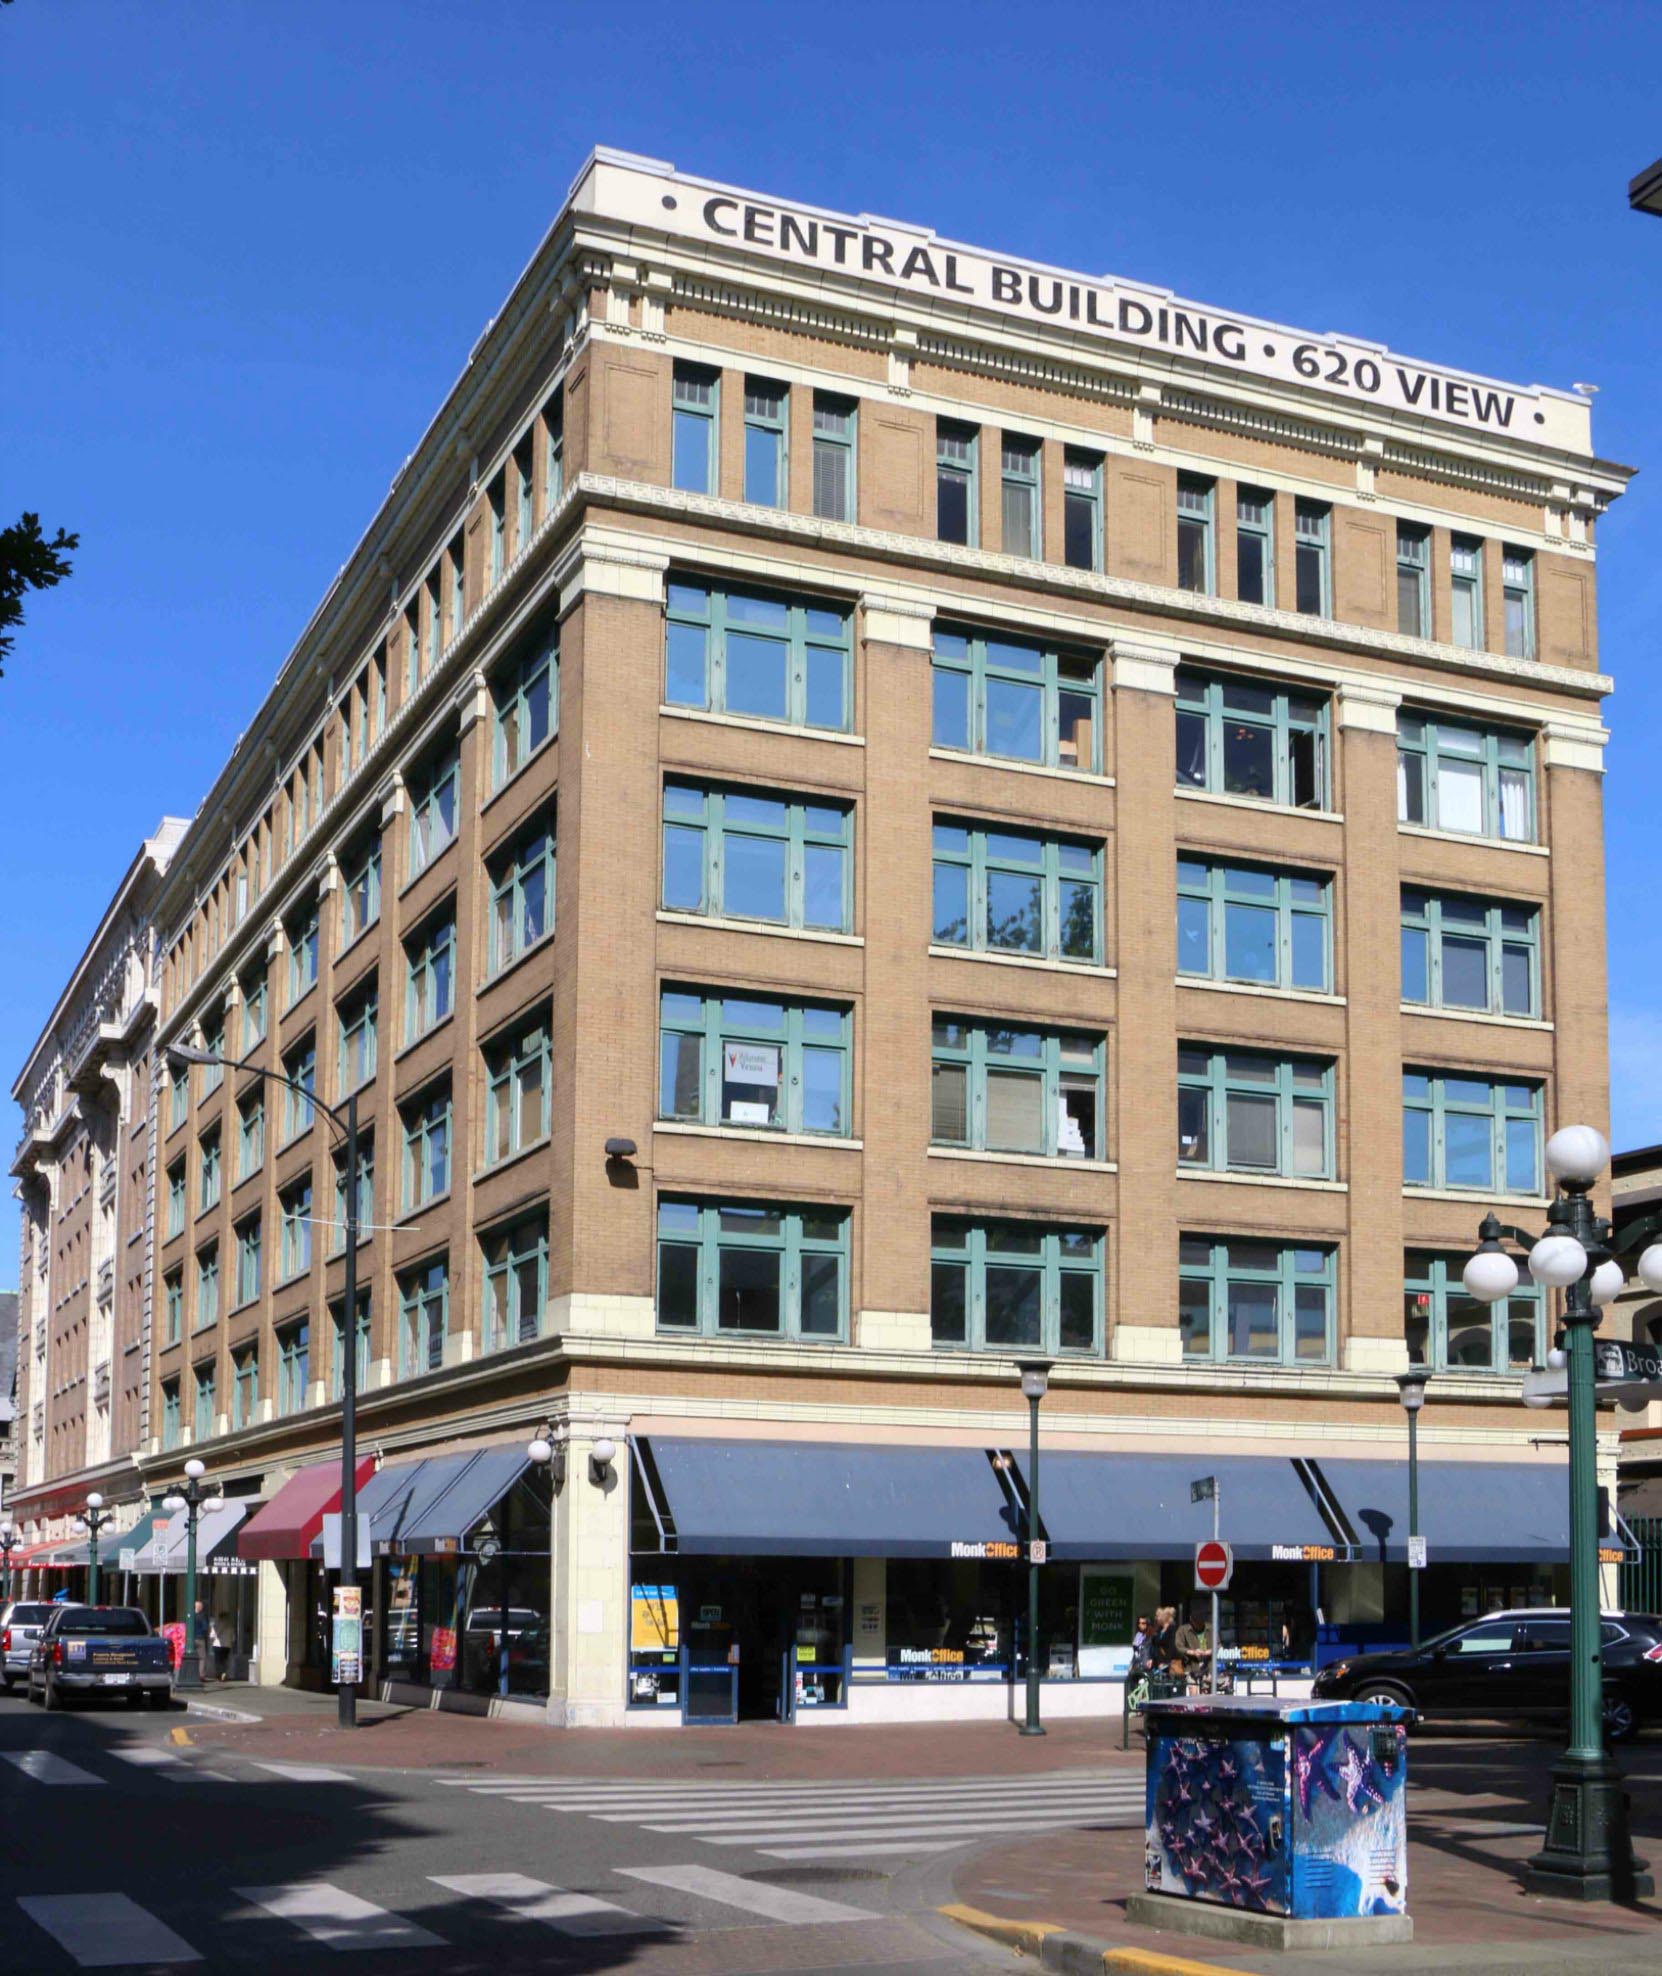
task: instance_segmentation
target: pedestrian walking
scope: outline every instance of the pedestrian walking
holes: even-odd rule
[[[1197,1619],[1197,1609],[1192,1607],[1182,1626],[1177,1627],[1174,1638],[1174,1655],[1179,1664],[1174,1671],[1183,1673],[1194,1684],[1198,1671],[1208,1659],[1210,1650],[1205,1630],[1204,1616]]]

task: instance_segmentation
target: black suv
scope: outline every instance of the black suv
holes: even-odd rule
[[[1504,1610],[1465,1623],[1414,1648],[1370,1653],[1326,1665],[1314,1677],[1315,1698],[1386,1701],[1409,1705],[1425,1717],[1546,1719],[1566,1717],[1570,1702],[1570,1617],[1566,1607]],[[1633,1736],[1645,1721],[1662,1719],[1662,1618],[1607,1611],[1601,1617],[1605,1731],[1613,1741]]]

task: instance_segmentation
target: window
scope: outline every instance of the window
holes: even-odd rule
[[[232,1431],[240,1431],[256,1423],[258,1415],[258,1345],[252,1344],[232,1354]]]
[[[342,1097],[359,1089],[374,1076],[377,1065],[378,988],[373,975],[368,984],[340,1006],[337,1013],[338,1029],[338,1095]]]
[[[342,948],[348,946],[380,917],[381,839],[377,833],[348,850],[342,860]]]
[[[401,1110],[405,1141],[403,1196],[406,1212],[448,1191],[450,1184],[450,1155],[452,1112],[450,1088],[447,1082]]]
[[[672,393],[672,485],[681,490],[710,494],[716,492],[716,457],[719,402],[719,372],[701,366],[677,362],[674,367]]]
[[[852,921],[852,810],[846,806],[668,781],[664,793],[663,902],[666,909],[848,932]]]
[[[557,623],[543,626],[527,643],[522,652],[493,676],[491,687],[494,709],[494,786],[500,788],[517,773],[557,730],[559,639]]]
[[[1046,1226],[1035,1222],[978,1222],[938,1215],[931,1222],[931,1331],[937,1348],[994,1352],[1032,1350],[1053,1354],[1101,1354],[1103,1347],[1103,1266],[1106,1241],[1101,1229]]]
[[[462,534],[458,534],[452,541],[446,557],[446,570],[448,581],[448,639],[453,642],[462,630],[466,618],[465,595],[465,554]]]
[[[1330,508],[1325,504],[1300,500],[1295,502],[1295,548],[1296,608],[1301,614],[1331,617]]]
[[[217,1372],[213,1362],[194,1367],[193,1430],[193,1442],[200,1443],[213,1437],[217,1408]]]
[[[303,996],[317,980],[319,967],[319,917],[317,905],[314,901],[285,927],[289,948],[289,1001],[290,1007]]]
[[[785,507],[787,490],[786,444],[788,393],[784,385],[747,376],[744,395],[744,499],[750,503],[774,507]]]
[[[307,1407],[310,1375],[309,1356],[309,1324],[304,1319],[276,1332],[278,1360],[277,1410],[280,1416],[294,1415]]]
[[[1482,650],[1485,640],[1482,569],[1483,545],[1477,538],[1456,535],[1451,537],[1451,639],[1454,644],[1469,649]]]
[[[1246,1360],[1287,1364],[1330,1364],[1333,1356],[1334,1250],[1324,1247],[1279,1246],[1262,1241],[1183,1234],[1179,1240],[1179,1318],[1185,1359]]]
[[[1189,858],[1178,858],[1178,973],[1324,994],[1331,989],[1331,883],[1325,876]]]
[[[164,1279],[165,1319],[164,1345],[173,1345],[179,1342],[183,1334],[184,1283],[182,1270],[176,1269],[169,1272]]]
[[[181,1066],[171,1074],[169,1082],[169,1131],[176,1130],[185,1123],[189,1108],[189,1070]]]
[[[1489,1079],[1409,1069],[1403,1075],[1404,1185],[1535,1197],[1540,1192],[1542,1093],[1538,1083],[1500,1083]]]
[[[845,730],[851,725],[852,618],[848,610],[828,603],[672,581],[668,587],[665,697],[669,704],[800,725]]]
[[[312,1262],[313,1226],[313,1191],[309,1176],[287,1189],[280,1197],[281,1228],[280,1247],[280,1282],[309,1272]]]
[[[357,1211],[360,1242],[367,1239],[367,1233],[373,1222],[374,1143],[360,1135],[358,1157]],[[336,1152],[333,1159],[333,1217],[330,1229],[330,1255],[343,1254],[346,1248],[347,1199],[345,1154],[343,1149]]]
[[[1102,888],[1100,847],[1074,840],[938,820],[933,827],[933,943],[973,949],[1097,964],[1102,959]]]
[[[1025,1029],[937,1014],[932,1027],[932,1143],[975,1150],[1091,1160],[1102,1159],[1103,1075],[1106,1047],[1101,1039],[1082,1034]]]
[[[1102,457],[1071,448],[1064,452],[1064,561],[1069,567],[1099,572],[1103,567]]]
[[[551,1039],[546,1020],[540,1020],[505,1041],[485,1047],[486,1079],[485,1164],[495,1165],[547,1137],[550,1130],[551,1074]]]
[[[546,440],[545,464],[546,468],[545,513],[552,512],[562,498],[564,490],[564,447],[563,388],[557,388],[544,409],[544,425]]]
[[[849,1216],[845,1210],[815,1207],[795,1208],[747,1202],[717,1204],[665,1199],[658,1207],[658,1328],[662,1331],[721,1336],[748,1334],[811,1342],[838,1342],[846,1333]]]
[[[401,1317],[402,1371],[406,1378],[442,1368],[448,1307],[448,1263],[441,1258],[399,1277]]]
[[[262,1219],[258,1214],[239,1224],[235,1232],[237,1279],[236,1283],[237,1303],[239,1307],[255,1300],[260,1295],[263,1239]]]
[[[1534,907],[1407,887],[1402,889],[1402,1000],[1427,1006],[1530,1018],[1539,1014],[1539,913]]]
[[[436,670],[443,642],[442,627],[442,589],[441,566],[435,565],[425,584],[426,635],[423,650],[423,673],[429,675]],[[375,724],[377,735],[384,729],[384,707],[378,707]]]
[[[534,526],[533,453],[531,436],[527,435],[515,448],[513,456],[515,480],[515,523],[514,546],[516,555],[522,551],[530,540]]]
[[[171,1450],[179,1447],[181,1436],[181,1407],[180,1380],[176,1377],[162,1382],[161,1390],[163,1418],[161,1439],[163,1450]]]
[[[1180,473],[1177,483],[1177,557],[1178,587],[1186,591],[1209,595],[1215,592],[1215,562],[1213,536],[1214,482]]]
[[[205,1019],[202,1026],[202,1048],[216,1059],[223,1057],[225,1042],[225,1019],[222,1012]],[[204,1100],[217,1091],[223,1081],[224,1065],[218,1060],[201,1066],[200,1098]]]
[[[218,1246],[216,1242],[198,1252],[196,1260],[196,1284],[194,1328],[200,1330],[216,1322],[219,1315],[219,1263]]]
[[[264,1157],[265,1117],[263,1087],[258,1086],[240,1102],[238,1109],[238,1166],[237,1175],[239,1183],[259,1170]]]
[[[452,841],[456,833],[459,771],[457,751],[452,745],[411,775],[408,790],[411,808],[411,877],[422,871]]]
[[[1401,712],[1398,718],[1398,813],[1400,822],[1448,831],[1519,842],[1535,842],[1533,739],[1527,735],[1465,726],[1430,716]]]
[[[1502,550],[1502,571],[1505,650],[1508,656],[1530,659],[1536,657],[1536,636],[1533,575],[1534,557],[1530,552],[1508,546]]]
[[[847,1010],[820,1004],[787,1003],[738,994],[720,995],[665,988],[661,1000],[659,1116],[696,1123],[847,1136],[850,1130],[850,1018]]]
[[[354,1393],[363,1394],[368,1388],[372,1331],[370,1289],[364,1288],[357,1292],[354,1329],[355,1359]],[[331,1399],[339,1400],[343,1396],[345,1362],[344,1299],[331,1305]]]
[[[1436,1371],[1457,1370],[1520,1374],[1543,1361],[1545,1345],[1544,1301],[1541,1289],[1524,1274],[1518,1287],[1507,1297],[1489,1305],[1468,1297],[1462,1282],[1463,1257],[1409,1249],[1404,1258],[1404,1328],[1410,1362]]]
[[[289,1084],[286,1092],[285,1143],[311,1127],[314,1115],[312,1096],[315,1091],[316,1061],[315,1039],[310,1039],[283,1059],[283,1073]]]
[[[553,815],[547,813],[522,833],[508,851],[493,859],[490,866],[491,904],[489,971],[495,975],[554,930],[556,863],[556,845]]]
[[[266,1038],[268,1023],[268,990],[265,970],[261,968],[243,977],[240,988],[243,1004],[243,1055],[247,1055]]]
[[[502,469],[490,483],[487,492],[489,515],[489,582],[493,586],[501,580],[507,562],[506,470]]]
[[[856,401],[816,391],[813,400],[813,449],[812,472],[813,513],[819,518],[851,522],[856,519]]]
[[[1397,629],[1402,634],[1424,638],[1431,636],[1430,583],[1430,532],[1427,528],[1398,523],[1396,533],[1397,604]]]
[[[418,1039],[451,1013],[453,998],[455,943],[455,919],[447,916],[432,921],[406,945],[407,974],[405,1039],[407,1043]]]
[[[974,545],[978,536],[978,502],[977,479],[978,429],[947,420],[937,420],[937,536],[940,541]]]
[[[420,636],[420,597],[418,591],[411,599],[404,612],[404,645],[406,656],[407,697],[413,695],[422,677],[422,650]]]
[[[1328,708],[1325,700],[1289,691],[1270,682],[1207,674],[1185,668],[1176,673],[1176,778],[1178,787],[1239,796],[1289,806],[1318,809],[1325,807],[1328,786],[1327,759]]]
[[[481,1237],[483,1276],[483,1349],[493,1351],[528,1342],[540,1334],[546,1304],[548,1253],[547,1211]]]
[[[1242,486],[1237,488],[1237,595],[1240,601],[1273,607],[1275,599],[1274,541],[1274,495],[1266,490]]]
[[[936,631],[933,648],[933,744],[998,757],[1090,771],[1100,768],[1100,663],[1094,658],[976,634]]]
[[[1180,1046],[1178,1052],[1178,1159],[1181,1167],[1302,1178],[1333,1177],[1333,1081],[1331,1064],[1304,1058],[1284,1059],[1256,1052]]]
[[[169,1239],[182,1234],[185,1228],[187,1213],[187,1180],[185,1160],[181,1159],[168,1169],[168,1198],[167,1235]]]
[[[201,1214],[216,1205],[220,1198],[222,1179],[221,1140],[218,1130],[203,1138],[199,1145],[199,1175],[197,1213]]]
[[[1040,488],[1040,442],[1004,433],[1001,446],[1003,550],[1006,554],[1037,559],[1042,555],[1042,512]]]

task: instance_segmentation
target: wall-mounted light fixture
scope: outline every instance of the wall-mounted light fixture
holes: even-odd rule
[[[605,1142],[605,1155],[608,1160],[632,1160],[637,1154],[637,1143],[631,1138],[618,1136],[608,1138]]]
[[[566,1475],[566,1451],[564,1434],[557,1436],[551,1424],[545,1421],[526,1448],[527,1457],[535,1465],[548,1468],[554,1487],[563,1486]]]
[[[614,1443],[608,1438],[600,1438],[591,1447],[589,1462],[591,1480],[598,1486],[604,1486],[610,1475],[617,1451]]]

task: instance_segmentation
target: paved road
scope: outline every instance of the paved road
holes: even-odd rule
[[[1121,1773],[1062,1772],[1043,1777],[783,1784],[506,1778],[492,1773],[362,1770],[248,1759],[173,1739],[187,1718],[98,1709],[49,1716],[19,1699],[0,1699],[0,1971],[211,1969],[314,1972],[341,1951],[361,1974],[619,1970],[642,1976],[851,1969],[929,1974],[1008,1963],[1008,1958],[933,1916],[930,1868],[977,1841],[1074,1825],[1135,1824],[1141,1784]]]

